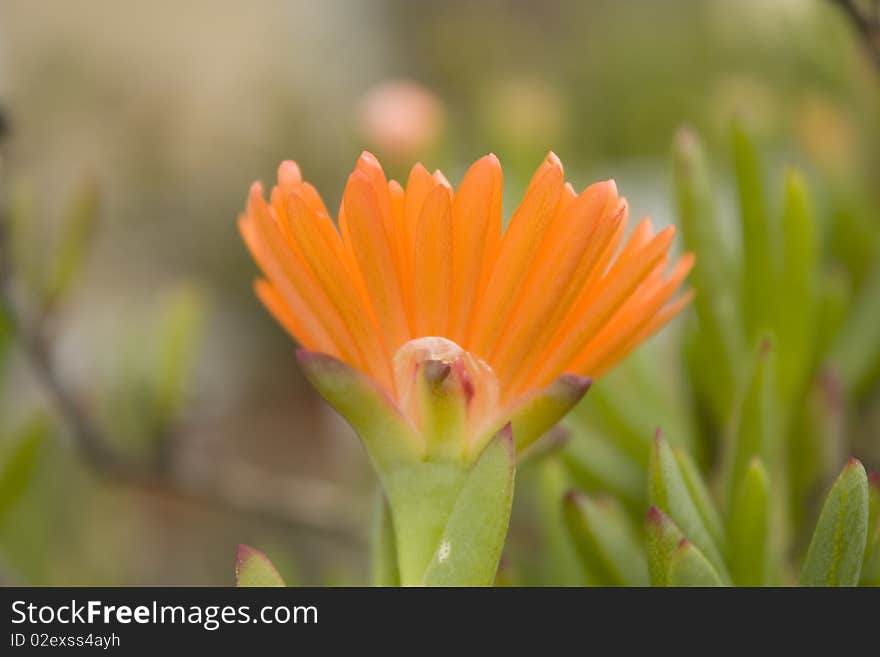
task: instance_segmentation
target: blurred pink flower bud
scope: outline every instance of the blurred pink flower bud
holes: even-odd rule
[[[422,153],[436,142],[444,122],[444,110],[438,97],[425,87],[415,82],[406,80],[390,80],[381,83],[369,90],[361,100],[359,116],[360,128],[367,141],[378,150],[392,158],[401,159],[410,159]]]

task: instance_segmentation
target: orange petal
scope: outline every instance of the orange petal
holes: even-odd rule
[[[387,383],[390,379],[391,372],[372,310],[362,297],[354,290],[344,259],[343,246],[334,226],[328,217],[315,214],[302,197],[295,193],[289,199],[289,213],[292,233],[304,258],[340,316],[348,331],[353,337],[362,363],[381,381]]]
[[[484,296],[477,305],[470,327],[470,346],[478,356],[485,357],[508,321],[516,293],[524,281],[533,260],[535,247],[542,239],[558,207],[563,188],[563,170],[558,158],[551,153],[533,177],[522,203],[514,214],[501,242],[499,253]]]
[[[596,370],[604,362],[616,362],[624,355],[627,345],[642,332],[676,291],[692,268],[694,260],[692,254],[687,254],[678,261],[665,281],[660,274],[657,281],[635,294],[585,347],[569,366],[572,371],[586,373],[597,377]]]
[[[607,322],[665,256],[671,244],[674,234],[674,228],[670,226],[652,239],[632,260],[629,266],[607,280],[607,284],[595,295],[591,289],[584,290],[581,298],[576,301],[568,317],[562,324],[547,350],[548,357],[528,379],[536,385],[546,384],[559,372],[568,370],[570,362]]]
[[[449,189],[439,183],[427,197],[423,206],[416,234],[414,279],[416,331],[415,337],[446,335],[449,314],[450,284],[452,277],[452,221]]]
[[[257,296],[283,328],[302,346],[311,350],[319,350],[325,352],[328,348],[333,349],[332,342],[326,332],[321,331],[319,325],[312,323],[311,330],[319,329],[314,335],[302,318],[295,315],[287,301],[272,284],[264,279],[257,279],[254,283],[254,289]]]
[[[530,351],[534,353],[539,335],[557,323],[573,299],[574,295],[567,295],[570,289],[579,290],[583,280],[589,273],[591,263],[598,259],[605,241],[611,236],[613,221],[619,221],[623,213],[622,207],[614,218],[602,216],[606,207],[617,199],[614,184],[608,182],[592,185],[570,202],[564,211],[554,219],[542,243],[537,247],[538,255],[516,304],[509,327],[496,344],[490,360],[503,378],[510,379]]]
[[[315,280],[311,271],[295,250],[283,237],[275,219],[271,217],[262,195],[262,187],[256,183],[251,189],[248,202],[247,213],[239,218],[239,229],[246,244],[268,280],[272,283],[306,328],[304,339],[326,335],[328,339],[320,347],[329,353],[358,362],[356,347],[338,313],[330,302],[325,292]]]
[[[495,156],[490,154],[477,161],[467,172],[454,198],[452,210],[452,255],[453,259],[449,330],[449,337],[455,342],[464,346],[468,324],[476,300],[481,294],[501,238],[502,221],[501,208],[503,179],[500,164]]]
[[[393,256],[394,251],[385,228],[385,222],[373,187],[368,177],[361,170],[356,170],[349,178],[343,198],[349,241],[346,245],[362,277],[389,354],[393,354],[409,337],[408,325]],[[383,188],[387,191],[387,184]]]

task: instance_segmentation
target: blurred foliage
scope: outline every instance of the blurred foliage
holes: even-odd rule
[[[252,179],[270,180],[279,161],[294,156],[333,209],[356,156],[367,143],[398,180],[416,158],[458,180],[467,162],[496,151],[505,169],[505,216],[509,216],[535,166],[550,148],[560,155],[575,186],[614,176],[636,215],[649,212],[660,225],[677,220],[683,247],[699,254],[690,282],[697,293],[692,309],[595,386],[566,425],[573,437],[561,452],[542,452],[520,468],[512,529],[498,581],[515,584],[637,583],[737,583],[852,582],[852,554],[830,569],[824,546],[834,540],[843,492],[863,488],[857,468],[845,470],[845,484],[833,484],[851,454],[875,471],[880,465],[880,189],[880,83],[858,35],[831,3],[817,0],[723,2],[578,0],[417,3],[395,0],[328,3],[259,1],[254,5],[156,2],[132,9],[107,0],[58,7],[48,15],[27,1],[11,0],[1,8],[0,92],[9,139],[0,159],[0,179],[13,232],[9,260],[17,283],[9,292],[30,331],[37,329],[60,379],[99,424],[113,449],[139,466],[201,473],[228,461],[318,480],[294,497],[307,506],[327,502],[327,481],[340,482],[351,521],[333,537],[259,517],[232,515],[169,493],[96,476],[80,458],[69,425],[46,413],[51,401],[13,339],[6,305],[0,318],[0,529],[0,579],[36,584],[230,583],[229,553],[242,541],[264,547],[304,584],[367,582],[361,505],[374,481],[348,429],[323,409],[296,371],[290,341],[258,308],[250,287],[253,269],[233,227]],[[376,86],[401,77],[425,86],[445,119],[405,158],[359,123],[361,102]],[[869,479],[862,584],[880,584],[877,478]],[[240,480],[223,489],[247,501],[253,493]]]
[[[844,301],[823,296],[833,253],[826,249],[805,176],[789,169],[784,179],[779,211],[770,211],[764,191],[766,180],[756,146],[740,122],[734,124],[731,140],[741,229],[738,242],[723,242],[706,160],[694,132],[681,131],[674,143],[674,177],[685,247],[700,255],[691,281],[697,296],[677,349],[687,382],[682,396],[669,395],[670,369],[661,365],[642,373],[655,384],[635,386],[632,379],[609,377],[596,387],[604,392],[597,398],[586,398],[570,421],[574,438],[564,457],[572,482],[589,494],[564,497],[568,529],[585,567],[599,583],[623,585],[622,571],[638,567],[647,557],[652,585],[784,585],[800,579],[802,585],[858,585],[864,564],[863,584],[873,580],[872,515],[868,477],[862,463],[852,457],[828,493],[817,521],[816,492],[826,490],[846,451],[862,452],[862,446],[843,438],[860,420],[862,406],[878,403],[877,343],[880,339],[880,310],[871,274],[857,285],[855,272],[848,272],[854,292]],[[629,509],[632,521],[648,512],[644,538],[623,544],[613,519],[598,520],[611,492],[611,503]],[[669,417],[671,444],[658,431],[652,446],[646,441],[651,432],[644,415],[661,427]],[[876,432],[863,457],[877,459]],[[624,374],[638,363],[635,359],[618,369]],[[687,453],[696,448],[702,468]],[[822,312],[831,307],[832,323]],[[622,563],[609,562],[609,553]]]

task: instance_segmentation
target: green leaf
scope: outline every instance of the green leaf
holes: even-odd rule
[[[699,549],[686,539],[682,539],[672,553],[670,557],[669,568],[669,587],[717,587],[723,585],[719,575]]]
[[[264,554],[249,546],[242,544],[238,546],[235,569],[236,587],[285,587],[286,585],[277,570],[271,562]]]
[[[710,397],[714,411],[719,421],[725,420],[737,387],[737,368],[745,352],[742,329],[744,320],[739,313],[737,274],[732,264],[724,228],[714,206],[715,195],[711,187],[703,150],[697,137],[691,130],[681,129],[676,137],[673,150],[673,169],[679,221],[686,250],[697,254],[695,265],[689,279],[695,290],[694,308],[700,327],[697,351],[712,355],[712,367],[693,371],[692,375],[706,379],[700,390]]]
[[[397,408],[386,392],[373,380],[335,358],[326,354],[299,349],[297,353],[298,362],[306,377],[323,398],[347,420],[358,434],[381,474],[399,465],[419,462],[423,457],[425,448],[423,442]]]
[[[792,434],[795,438],[787,445],[789,481],[795,532],[799,532],[808,522],[812,530],[817,490],[823,489],[834,481],[840,463],[846,459],[847,441],[845,433],[846,406],[839,378],[832,368],[825,368],[819,372],[803,401],[801,409],[795,418]]]
[[[521,451],[517,449],[517,457],[520,468],[524,465],[529,464],[535,464],[558,454],[564,449],[571,439],[571,434],[569,430],[558,423],[537,440],[529,445]]]
[[[798,398],[806,387],[815,361],[817,314],[817,282],[819,266],[819,249],[816,225],[806,184],[801,175],[792,171],[786,176],[783,221],[783,259],[779,289],[785,293],[776,295],[775,304],[777,309],[776,330],[779,345],[777,379],[781,399],[785,402]]]
[[[737,492],[732,500],[727,524],[729,541],[728,556],[733,583],[738,586],[761,586],[767,583],[768,575],[768,533],[770,528],[769,505],[769,485],[767,473],[759,458],[755,457],[746,471],[743,480],[735,486]]]
[[[554,426],[583,398],[590,386],[591,379],[570,374],[563,374],[547,386],[530,394],[513,412],[510,420],[517,451],[524,449],[538,439]]]
[[[706,484],[696,464],[687,451],[681,448],[674,448],[673,453],[685,484],[703,522],[715,543],[723,550],[725,543],[724,527],[719,513]]]
[[[534,498],[539,555],[543,558],[526,560],[534,574],[533,582],[542,586],[584,586],[591,583],[565,525],[564,510],[560,501],[572,486],[572,478],[561,459],[549,458],[538,463],[537,467],[526,469],[518,467],[517,478],[517,488],[522,480],[527,500]]]
[[[577,486],[587,491],[608,491],[618,496],[631,510],[638,511],[644,509],[645,497],[645,469],[608,438],[587,427],[575,418],[569,418],[568,425],[572,427],[572,439],[561,457]]]
[[[373,586],[394,587],[400,585],[400,577],[397,559],[396,540],[390,509],[384,494],[380,491],[377,498],[371,535],[371,578]]]
[[[803,565],[801,580],[802,586],[854,586],[858,584],[867,538],[869,502],[867,475],[863,466],[857,459],[850,459],[833,486],[824,504]]]
[[[651,506],[647,514],[645,524],[646,550],[651,585],[657,587],[664,587],[669,585],[669,570],[671,558],[674,552],[684,538],[682,532],[670,518],[655,506]]]
[[[164,302],[160,312],[161,318],[159,329],[158,353],[154,366],[153,382],[154,392],[154,418],[161,428],[166,428],[178,415],[184,403],[186,387],[190,379],[205,321],[205,305],[204,300],[197,290],[189,286],[181,286],[173,291]]]
[[[649,470],[649,495],[650,503],[668,516],[681,530],[706,556],[719,573],[723,574],[726,580],[726,569],[720,551],[713,538],[693,497],[690,492],[673,453],[658,431],[654,442]]]
[[[870,274],[853,302],[851,312],[833,344],[830,358],[839,370],[849,396],[858,399],[867,392],[880,370],[880,264]]]
[[[0,518],[16,504],[26,490],[35,470],[41,449],[49,434],[49,426],[44,416],[38,415],[27,423],[13,435],[5,440],[9,441],[0,455]]]
[[[81,182],[68,204],[56,252],[51,264],[45,284],[44,293],[44,303],[48,306],[53,305],[62,298],[72,286],[82,269],[87,250],[91,243],[97,224],[99,205],[99,195],[96,183],[91,178]]]
[[[584,423],[597,428],[611,441],[620,448],[643,468],[647,468],[652,442],[652,437],[658,426],[663,426],[682,444],[690,444],[692,437],[686,418],[676,412],[683,406],[668,381],[668,369],[662,358],[663,354],[655,353],[646,356],[644,351],[640,350],[603,377],[603,385],[595,388],[573,413]],[[646,362],[649,357],[654,362]]]
[[[433,558],[425,571],[424,582],[425,586],[490,586],[494,580],[507,532],[513,496],[515,465],[515,449],[509,424],[486,447],[470,471],[449,518]]]
[[[771,225],[766,210],[760,166],[755,148],[741,124],[736,122],[733,128],[733,142],[734,160],[742,229],[743,265],[742,277],[743,284],[741,302],[745,312],[745,325],[748,338],[753,341],[763,332],[773,328],[773,301],[776,296],[776,276],[772,256],[774,252]]]
[[[566,525],[583,562],[586,571],[592,575],[599,586],[646,586],[649,582],[647,566],[640,544],[626,513],[615,499],[608,497],[594,499],[571,490],[564,498],[563,505]]]
[[[839,267],[823,273],[819,280],[817,293],[819,305],[816,332],[816,350],[817,358],[824,359],[837,339],[837,335],[846,321],[852,300],[853,293],[851,280],[843,269]]]
[[[764,339],[758,348],[755,358],[751,377],[740,409],[732,442],[728,449],[726,464],[727,500],[729,504],[735,492],[733,489],[736,482],[743,481],[746,471],[755,457],[760,457],[766,466],[774,473],[780,461],[780,443],[773,424],[774,420],[773,413],[775,397],[775,354],[770,339]]]
[[[880,587],[880,473],[872,471],[869,475],[869,524],[864,562],[859,583],[863,586]]]

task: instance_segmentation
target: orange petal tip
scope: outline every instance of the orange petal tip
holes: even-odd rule
[[[279,183],[283,186],[288,186],[302,182],[302,178],[300,169],[296,162],[292,160],[285,160],[279,165],[277,174]]]

